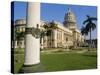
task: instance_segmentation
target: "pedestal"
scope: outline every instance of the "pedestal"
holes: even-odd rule
[[[45,70],[44,66],[43,65],[39,63],[40,64],[30,65],[25,66],[27,65],[23,65],[19,71],[19,73],[31,73],[40,72],[44,72]]]

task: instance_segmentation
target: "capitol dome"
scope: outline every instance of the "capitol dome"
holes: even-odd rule
[[[68,11],[69,12],[65,13],[64,19],[64,23],[63,21],[64,26],[72,30],[77,28],[76,25],[76,21],[75,16],[71,10],[72,9],[68,9]]]
[[[64,20],[67,22],[76,22],[75,16],[74,15],[72,11],[70,10],[72,9],[68,9],[68,11],[65,15]]]

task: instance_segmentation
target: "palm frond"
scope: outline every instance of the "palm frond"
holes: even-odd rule
[[[85,27],[82,27],[81,30],[81,34],[84,35],[88,35],[88,32]]]
[[[47,32],[43,31],[40,36],[41,36],[41,38],[45,36],[47,34],[45,33]]]
[[[83,24],[85,24],[90,21],[88,19],[84,21]]]
[[[87,23],[86,28],[87,31],[89,32],[91,28],[91,24],[89,23]]]
[[[46,24],[45,24],[42,26],[46,29],[48,29],[50,27]]]
[[[97,18],[93,17],[89,18],[92,20],[97,21]]]
[[[25,35],[25,32],[15,32],[15,40],[19,41],[23,39]]]
[[[93,31],[96,27],[96,24],[95,23],[91,23],[91,28]]]
[[[53,21],[51,22],[50,23],[50,28],[55,29],[57,29],[58,28],[56,23]]]
[[[97,21],[97,18],[95,17],[91,17],[88,15],[87,14],[87,19],[82,23],[84,24],[89,23],[87,22]]]

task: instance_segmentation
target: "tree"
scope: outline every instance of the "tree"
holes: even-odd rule
[[[21,44],[22,46],[21,41],[24,40],[25,32],[20,32],[15,30],[15,34],[14,32],[15,35],[14,40],[17,41],[18,47],[19,50],[18,51],[17,49],[18,55],[20,51],[19,51],[21,48]],[[20,56],[19,55],[16,61],[16,62],[20,62],[19,58],[20,60]]]
[[[96,28],[96,24],[92,21],[97,21],[97,18],[93,17],[91,17],[88,15],[87,14],[87,18],[83,23],[85,26],[85,32],[88,33],[90,32],[90,46],[89,44],[90,48],[92,46],[92,42],[91,37],[92,39],[91,35],[91,31],[95,29]]]
[[[51,29],[57,29],[58,28],[56,23],[55,23],[53,19],[52,22],[48,23],[46,23],[42,26],[46,29],[46,35],[49,36],[51,35]]]
[[[51,23],[50,21],[50,28],[53,29],[57,29],[58,28],[56,22],[55,24],[54,19]]]
[[[15,31],[15,41],[17,41],[18,47],[20,50],[21,46],[21,41],[25,39],[24,38],[25,32],[23,32]]]
[[[41,38],[40,41],[41,45],[41,49],[43,49],[43,37],[46,36],[51,36],[52,34],[52,29],[57,29],[58,28],[56,23],[54,21],[47,23],[46,23],[42,26],[46,29],[42,31],[40,37]]]
[[[85,36],[89,34],[88,33],[87,29],[83,26],[81,29],[81,33],[84,37],[85,39],[83,40],[86,42],[85,38],[86,39],[85,37],[87,37]]]
[[[42,30],[40,35],[40,39],[41,49],[43,49],[43,37],[47,34],[45,33],[47,32]]]

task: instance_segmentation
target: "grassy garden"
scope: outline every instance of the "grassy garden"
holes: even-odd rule
[[[44,70],[45,71],[61,71],[70,70],[74,70],[89,69],[96,69],[97,67],[97,55],[96,51],[92,50],[94,51],[86,51],[82,53],[80,53],[76,52],[80,50],[72,51],[74,50],[66,51],[61,51],[60,53],[60,49],[57,51],[55,51],[51,53],[52,52],[41,52],[40,58],[41,62],[42,66],[43,64]],[[19,70],[23,64],[24,60],[24,53],[23,55],[24,51],[22,50],[19,51],[21,52],[17,52],[17,49],[15,53],[14,51],[15,55],[14,53],[14,73],[18,73]]]

